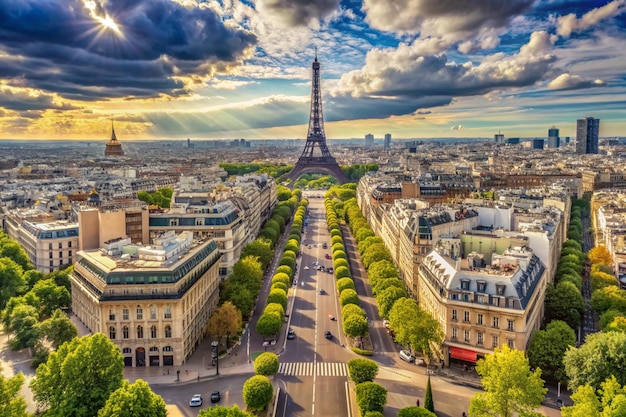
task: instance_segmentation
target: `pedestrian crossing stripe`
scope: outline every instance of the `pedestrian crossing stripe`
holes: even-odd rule
[[[345,363],[341,363],[319,362],[315,364],[310,362],[291,362],[287,363],[281,363],[279,367],[278,373],[288,376],[343,376],[347,377],[348,375],[347,365]]]

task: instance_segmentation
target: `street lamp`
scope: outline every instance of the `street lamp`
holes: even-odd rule
[[[211,344],[212,359],[215,361],[216,367],[216,375],[219,375],[219,371],[218,352],[218,343],[217,341],[213,341]]]

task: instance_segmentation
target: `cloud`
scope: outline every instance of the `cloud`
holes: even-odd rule
[[[307,26],[311,24],[330,16],[340,10],[340,0],[258,0],[256,4],[257,10],[262,13],[266,13],[279,22],[288,27]]]
[[[4,88],[0,87],[0,108],[11,110],[18,112],[35,111],[42,111],[50,109],[59,110],[70,110],[78,108],[68,104],[59,104],[54,101],[56,99],[51,95],[45,94],[24,89],[18,89]]]
[[[450,127],[450,130],[462,130],[463,128],[463,126],[459,124],[460,125],[454,125]]]
[[[0,77],[10,83],[57,93],[66,98],[90,100],[132,96],[139,97],[176,96],[188,93],[188,87],[198,80],[220,72],[226,72],[251,53],[256,41],[255,34],[225,23],[217,11],[206,4],[181,3],[167,0],[111,0],[107,2],[97,2],[93,12],[80,0],[24,0],[19,2],[0,2],[0,51],[11,58],[0,61]],[[119,29],[119,33],[103,26],[91,13],[109,16]]]
[[[456,40],[466,39],[491,28],[501,28],[506,26],[513,17],[517,16],[530,9],[534,0],[388,0],[384,1],[376,0],[363,0],[363,9],[366,14],[366,19],[374,28],[390,32],[413,34],[419,34],[423,38],[430,37],[450,37]]]
[[[332,93],[334,101],[346,100],[347,95],[376,107],[379,118],[395,115],[412,113],[417,109],[449,104],[454,96],[469,96],[485,94],[493,90],[531,86],[548,76],[556,59],[551,50],[555,38],[544,31],[532,33],[529,42],[522,46],[517,54],[509,56],[499,53],[485,57],[482,63],[476,65],[471,62],[457,63],[450,61],[445,54],[424,56],[415,54],[410,45],[402,44],[396,49],[374,49],[367,54],[365,65],[360,69],[344,74]]]
[[[588,88],[605,86],[605,82],[599,79],[593,80],[584,80],[581,76],[564,73],[560,75],[548,83],[547,88],[553,90],[568,90]]]
[[[601,7],[596,8],[584,14],[580,19],[573,13],[557,18],[557,34],[565,38],[569,37],[572,33],[582,31],[596,25],[602,20],[616,16],[622,13],[626,10],[626,0],[615,0]]]

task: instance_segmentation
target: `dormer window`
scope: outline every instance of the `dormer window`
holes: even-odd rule
[[[470,280],[461,280],[461,289],[467,291],[469,291],[470,284]]]
[[[486,292],[486,282],[484,281],[477,281],[477,291],[482,293]]]
[[[496,291],[497,295],[503,296],[504,295],[506,286],[503,284],[496,284]]]

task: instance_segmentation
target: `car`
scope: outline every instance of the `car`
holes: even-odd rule
[[[221,395],[219,391],[213,391],[211,394],[210,398],[212,403],[216,403],[220,401],[221,399]]]
[[[310,269],[307,265],[306,267],[305,265],[304,270],[309,270]]]
[[[326,294],[324,289],[319,289],[319,295],[323,295]]]
[[[290,328],[287,334],[287,339],[291,340],[295,339],[296,336],[294,331],[291,329]]]
[[[409,363],[414,363],[416,358],[415,357],[410,351],[405,350],[401,350],[399,354],[400,358],[405,361]]]
[[[333,315],[329,315],[329,318],[331,321],[335,321],[336,319]]]
[[[383,324],[385,328],[389,329],[389,321],[385,319],[384,321],[383,319]]]
[[[327,249],[328,246],[327,243],[323,243],[322,247],[323,249]]]
[[[202,400],[202,395],[200,394],[194,394],[192,398],[189,403],[189,406],[194,407],[202,406],[203,401]]]
[[[331,259],[331,255],[327,253],[326,255],[325,253],[325,259],[331,260],[329,259]]]
[[[325,335],[324,333],[326,339],[332,339],[332,337],[333,337],[331,332],[329,331],[325,331]]]

